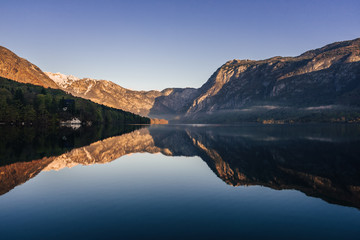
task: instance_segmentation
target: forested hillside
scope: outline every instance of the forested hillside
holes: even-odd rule
[[[138,115],[91,102],[87,100],[70,95],[61,90],[46,88],[29,84],[20,83],[4,78],[0,77],[0,123],[5,124],[41,125],[53,125],[58,124],[62,121],[70,120],[77,117],[81,122],[95,124],[105,123],[130,124],[150,124],[150,119]]]

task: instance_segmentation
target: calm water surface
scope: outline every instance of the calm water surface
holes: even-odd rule
[[[249,239],[360,239],[360,125],[300,125],[266,126],[262,125],[220,126],[201,125],[197,126],[178,125],[174,126],[125,126],[114,128],[68,129],[41,131],[35,129],[1,128],[0,153],[0,239]]]

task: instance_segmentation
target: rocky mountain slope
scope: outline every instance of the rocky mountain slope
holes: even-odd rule
[[[124,88],[110,81],[85,78],[81,79],[70,75],[64,75],[60,73],[44,73],[37,67],[4,48],[0,48],[0,76],[23,82],[28,82],[48,87],[59,88],[76,96],[109,106],[145,116],[184,122],[228,122],[255,121],[272,119],[289,121],[298,119],[318,121],[340,120],[345,121],[360,121],[360,38],[354,40],[333,43],[321,48],[306,52],[296,57],[274,57],[269,59],[256,61],[252,60],[235,60],[229,61],[215,71],[206,83],[200,89],[188,88],[168,88],[161,91],[136,91]]]
[[[131,112],[143,116],[147,116],[155,98],[160,95],[171,93],[171,90],[161,92],[157,91],[132,91],[121,87],[109,81],[89,79],[80,79],[73,76],[66,76],[62,74],[46,74],[39,68],[25,59],[21,58],[9,50],[0,46],[0,77],[10,79],[22,83],[28,83],[41,86],[47,88],[61,89],[75,96],[91,100],[96,103],[102,104],[111,107]],[[157,124],[162,124],[168,122],[161,119],[152,119],[150,123]]]
[[[276,57],[265,60],[256,61],[250,60],[232,60],[221,66],[199,90],[198,95],[192,102],[191,106],[186,110],[186,119],[212,118],[217,114],[235,114],[239,117],[256,112],[256,115],[272,110],[292,112],[290,108],[304,108],[303,111],[325,108],[333,108],[333,105],[359,106],[360,94],[360,38],[354,40],[334,43],[318,49],[309,51],[297,57]]]
[[[233,60],[226,63],[217,70],[201,88],[167,89],[160,91],[134,91],[126,89],[108,81],[88,79],[76,79],[72,76],[66,76],[59,74],[46,73],[62,88],[75,95],[89,99],[93,101],[106,103],[107,105],[151,117],[160,117],[172,120],[194,122],[255,121],[260,118],[291,119],[307,116],[313,114],[327,114],[331,117],[334,112],[335,119],[340,111],[360,112],[360,38],[351,41],[337,42],[318,49],[309,51],[297,57],[274,57],[269,59],[257,61],[251,60]],[[59,76],[66,80],[58,81]]]
[[[38,67],[26,60],[18,56],[6,48],[0,46],[0,76],[9,79],[23,83],[28,83],[48,88],[61,89],[75,96],[84,98],[103,105],[127,111],[144,116],[148,116],[154,104],[157,97],[170,95],[182,98],[181,94],[182,90],[186,93],[182,94],[186,97],[191,89],[166,89],[162,91],[135,91],[124,88],[112,82],[104,80],[97,80],[88,78],[80,79],[71,75],[68,76],[60,73],[45,73]],[[180,109],[183,103],[170,101],[169,104],[176,109]],[[161,111],[169,109],[167,102],[162,104],[157,109]],[[160,119],[153,119],[153,123],[162,123],[167,122]],[[150,114],[155,118],[158,114]]]
[[[66,75],[59,73],[54,73],[46,72],[47,75],[62,89],[76,96],[83,98],[112,107],[135,113],[140,115],[147,116],[156,117],[169,114],[170,113],[176,113],[180,111],[184,112],[183,105],[187,103],[187,99],[192,98],[191,94],[196,90],[191,88],[179,89],[175,89],[171,88],[160,91],[153,90],[151,91],[136,91],[124,88],[110,81],[85,78],[81,79],[70,75]],[[165,98],[165,102],[161,100]]]
[[[23,83],[30,83],[35,85],[39,85],[48,88],[59,88],[57,84],[53,81],[36,66],[25,59],[21,58],[6,48],[0,46],[0,76],[6,78],[14,80]]]
[[[149,111],[153,105],[155,98],[168,93],[169,91],[162,92],[158,91],[135,91],[124,88],[112,82],[104,80],[98,80],[87,78],[80,79],[70,75],[69,76],[58,73],[53,73],[45,72],[53,81],[57,83],[60,88],[76,96],[88,99],[97,103],[100,103],[112,107],[121,109],[145,116],[148,115]]]

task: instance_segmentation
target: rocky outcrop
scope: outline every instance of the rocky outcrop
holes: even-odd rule
[[[6,78],[23,83],[28,83],[41,86],[48,88],[55,88],[55,89],[59,88],[57,84],[53,81],[36,66],[25,59],[21,58],[6,48],[0,46],[0,76]]]

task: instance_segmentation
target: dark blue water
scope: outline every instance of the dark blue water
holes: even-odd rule
[[[358,239],[360,235],[360,162],[359,155],[360,131],[358,126],[352,125],[267,126],[251,125],[247,126],[161,126],[140,129],[107,138],[72,148],[68,145],[59,147],[56,155],[18,161],[14,154],[6,154],[13,157],[0,166],[1,189],[0,204],[0,239],[220,239]],[[71,142],[82,142],[76,138]]]

